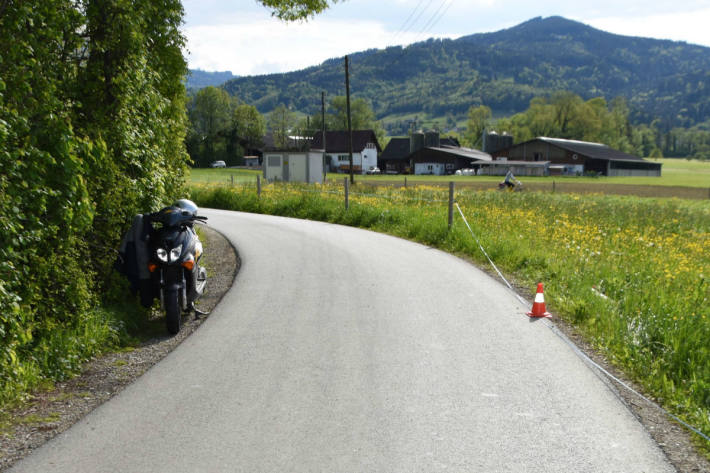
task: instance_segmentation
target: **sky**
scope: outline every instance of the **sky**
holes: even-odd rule
[[[432,38],[457,38],[466,35],[496,31],[514,26],[535,17],[561,16],[616,34],[675,40],[710,47],[710,3],[706,0],[684,0],[679,3],[666,0],[555,0],[364,0],[341,0],[323,13],[305,22],[286,23],[277,19],[256,0],[184,0],[185,20],[183,31],[187,39],[186,57],[190,68],[211,71],[230,71],[236,75],[257,75],[297,70],[321,63],[326,60],[369,49],[408,44]]]

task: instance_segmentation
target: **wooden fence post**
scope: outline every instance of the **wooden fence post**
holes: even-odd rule
[[[344,178],[344,184],[345,204],[345,209],[348,210],[349,208],[349,183],[348,178]]]
[[[553,179],[552,184],[552,192],[555,193],[556,191],[555,181]]]
[[[231,181],[231,185],[234,186],[234,175],[230,175]]]
[[[449,185],[449,191],[448,214],[448,229],[451,230],[453,223],[453,218],[454,196],[454,182],[450,180]]]
[[[407,187],[407,176],[405,176],[404,179],[404,186],[406,190]]]
[[[257,195],[259,199],[261,195],[261,182],[260,175],[257,175]]]

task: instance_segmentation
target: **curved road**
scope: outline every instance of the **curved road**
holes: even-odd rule
[[[239,250],[243,265],[235,284],[201,328],[140,379],[71,428],[15,466],[15,472],[458,472],[674,472],[657,446],[610,389],[543,323],[532,323],[523,313],[527,311],[505,287],[468,263],[445,253],[389,236],[330,224],[240,213],[208,210],[209,224],[227,236]]]

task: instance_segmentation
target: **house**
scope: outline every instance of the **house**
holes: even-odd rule
[[[522,162],[521,165],[527,162],[549,162],[547,174],[582,175],[586,173],[595,173],[607,176],[661,176],[661,164],[648,161],[612,148],[606,145],[598,143],[543,137],[533,139],[492,153],[496,161]]]
[[[437,132],[431,131],[426,133],[416,132],[409,137],[401,138],[392,138],[380,157],[381,169],[386,173],[406,173],[439,175],[454,174],[458,169],[473,168],[478,168],[478,163],[491,161],[492,157],[487,153],[474,149],[461,147],[458,141],[453,138],[441,138]]]
[[[369,170],[378,167],[378,154],[381,149],[373,130],[352,130],[353,173],[364,174]],[[350,173],[348,138],[348,131],[325,131],[325,160],[327,168],[331,172]],[[315,133],[311,142],[311,149],[324,149],[322,132]]]

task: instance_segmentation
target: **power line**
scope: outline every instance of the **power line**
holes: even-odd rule
[[[408,51],[409,47],[416,43],[421,42],[421,37],[435,26],[444,16],[449,9],[453,4],[455,0],[443,0],[436,11],[429,18],[417,35],[417,39],[407,46],[402,46],[402,52],[392,61],[399,61]],[[427,9],[425,8],[421,13]]]
[[[453,4],[454,0],[449,0],[445,8],[446,0],[445,0],[430,19],[420,33],[421,34],[428,32],[432,28],[442,19],[448,10]]]
[[[425,0],[420,0],[415,9],[411,12],[407,18],[397,31],[393,34],[393,42],[400,34],[404,34],[405,30],[405,27],[408,27],[408,24],[414,15],[419,9]],[[430,0],[428,7],[433,0]]]

